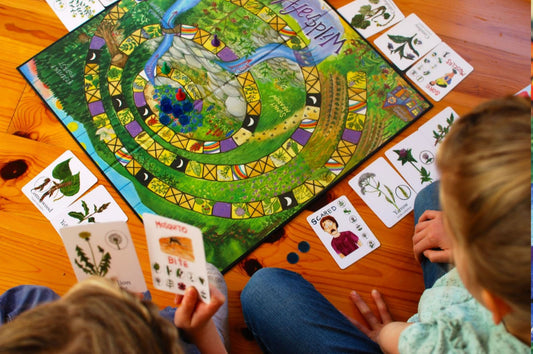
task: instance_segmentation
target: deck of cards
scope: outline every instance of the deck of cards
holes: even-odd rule
[[[326,248],[340,268],[344,269],[379,247],[380,243],[345,195],[335,200],[308,217],[307,220]]]

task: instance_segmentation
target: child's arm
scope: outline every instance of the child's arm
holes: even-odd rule
[[[352,300],[366,321],[368,326],[348,317],[351,322],[371,339],[379,344],[384,353],[398,353],[399,338],[402,331],[411,324],[404,322],[393,322],[388,308],[381,295],[377,290],[373,290],[371,294],[377,307],[381,319],[378,319],[363,299],[354,290],[350,295]]]
[[[208,304],[200,300],[198,294],[197,290],[193,287],[188,288],[184,295],[177,295],[175,301],[178,306],[174,318],[174,323],[180,330],[186,334],[188,340],[195,344],[201,353],[205,354],[212,353],[225,353],[227,352],[214,324],[212,317],[222,305],[225,301],[225,297],[214,287],[210,287],[211,293],[211,300]]]

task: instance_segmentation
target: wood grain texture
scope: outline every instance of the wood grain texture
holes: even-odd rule
[[[76,280],[59,236],[48,222],[21,192],[21,187],[65,150],[70,148],[99,178],[98,183],[105,186],[129,217],[128,223],[147,283],[152,283],[142,223],[111,186],[92,162],[17,71],[17,67],[67,33],[65,29],[44,0],[0,0],[0,86],[0,168],[10,161],[21,159],[28,163],[28,171],[17,179],[0,180],[0,292],[17,285],[31,283],[49,286],[62,295]],[[418,299],[423,289],[421,271],[412,254],[411,236],[413,229],[412,213],[391,229],[384,226],[348,185],[347,180],[382,154],[386,147],[305,210],[245,258],[225,275],[229,291],[231,351],[237,353],[261,352],[246,330],[241,310],[239,296],[253,270],[259,267],[281,267],[299,272],[307,279],[338,308],[346,313],[357,315],[348,297],[349,290],[357,289],[367,301],[371,289],[378,288],[384,295],[396,320],[404,320],[416,312]],[[415,13],[446,42],[474,67],[474,71],[427,114],[391,142],[390,147],[413,132],[422,124],[445,107],[450,106],[461,116],[478,104],[489,99],[517,92],[530,83],[530,1],[520,0],[451,0],[447,1],[397,0],[397,4],[405,15]],[[381,242],[381,247],[349,268],[340,270],[307,223],[306,216],[340,195],[346,195],[354,205]],[[172,304],[173,295],[155,290],[150,286],[155,302],[162,307]],[[289,264],[286,258],[289,251],[299,254],[299,263]],[[301,240],[310,243],[310,252],[299,253],[298,244]],[[338,8],[350,1],[345,0],[331,0],[332,5]]]

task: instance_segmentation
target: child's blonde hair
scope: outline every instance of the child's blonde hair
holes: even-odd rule
[[[530,228],[531,138],[531,102],[527,99],[516,97],[507,97],[482,104],[470,113],[455,122],[438,153],[437,162],[441,175],[441,195],[443,208],[454,239],[467,257],[468,273],[479,285],[506,301],[513,310],[511,316],[514,323],[529,327],[530,309],[530,267],[531,261]]]
[[[0,327],[0,353],[99,353],[103,354],[124,353],[141,353],[182,354],[177,328],[169,321],[160,316],[157,306],[141,299],[135,295],[119,288],[116,283],[104,278],[92,278],[76,284],[65,296],[58,300],[38,306],[21,314],[14,320]]]

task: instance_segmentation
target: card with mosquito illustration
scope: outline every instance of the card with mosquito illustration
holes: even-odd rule
[[[307,220],[330,254],[341,269],[345,269],[379,247],[380,243],[346,196],[342,196],[307,217]]]
[[[205,254],[202,234],[200,228],[171,219],[147,213],[142,214],[145,229],[152,272],[152,278],[154,287],[160,290],[179,294],[183,294],[188,286],[193,286],[197,289],[201,299],[206,302],[210,301],[209,285],[208,283]]]
[[[473,67],[461,57],[451,48],[446,43],[442,42],[432,50],[411,68],[407,71],[407,76],[427,94],[436,101],[439,101],[454,88],[473,71]]]
[[[401,176],[388,164],[384,158],[380,157],[350,180],[349,184],[359,196],[381,220],[386,226],[390,228],[405,216],[413,209],[415,193]]]
[[[70,151],[66,151],[22,188],[22,191],[43,214],[50,220],[51,215],[65,208],[71,204],[97,182],[96,176]]]
[[[442,142],[445,137],[448,133],[450,128],[454,122],[458,120],[460,117],[451,107],[447,107],[441,111],[417,129],[418,131],[424,139],[430,142],[433,146],[438,147]]]
[[[356,0],[338,9],[339,13],[364,37],[367,38],[394,25],[404,18],[403,14],[393,1],[389,0]]]
[[[59,231],[78,282],[90,276],[98,276],[116,279],[120,286],[134,292],[144,292],[147,288],[129,230],[125,222],[108,222],[104,223],[92,223],[61,228]]]
[[[420,58],[442,41],[431,29],[413,13],[392,28],[380,36],[374,41],[375,45],[379,48],[386,57],[402,71],[412,65]]]
[[[63,227],[91,223],[103,222],[124,221],[128,220],[127,216],[103,185],[100,185],[83,196],[76,202],[64,209],[62,209],[49,218],[55,229],[58,230]]]
[[[386,151],[385,155],[390,162],[413,189],[417,193],[424,187],[440,178],[436,166],[436,147],[429,142],[418,130],[406,138]]]

